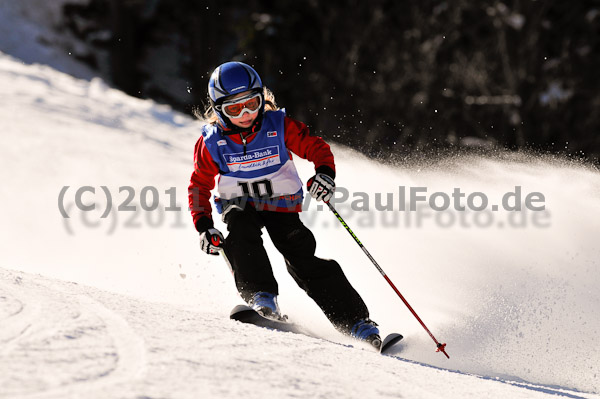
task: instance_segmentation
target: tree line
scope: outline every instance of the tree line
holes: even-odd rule
[[[160,0],[93,0],[83,6],[80,2],[64,6],[65,28],[92,50],[85,60],[106,76],[113,84],[132,95],[164,102],[189,113],[206,103],[206,85],[211,71],[223,61],[238,60],[253,65],[289,115],[307,123],[316,134],[380,158],[455,148],[486,148],[531,149],[597,160],[600,155],[600,1],[567,2],[558,0],[408,1],[381,0],[336,2],[317,0],[291,2],[250,0],[239,4],[212,0],[182,0],[175,2]]]

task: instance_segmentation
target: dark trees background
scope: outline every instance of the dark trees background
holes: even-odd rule
[[[65,7],[65,21],[72,31],[109,62],[87,59],[116,85],[132,95],[161,101],[187,112],[206,102],[206,84],[211,71],[223,61],[237,60],[252,64],[291,116],[306,122],[316,133],[332,141],[355,147],[372,156],[387,157],[437,149],[475,147],[520,149],[528,148],[596,159],[600,156],[600,1],[527,0],[437,1],[271,1],[221,2],[214,0],[92,0],[88,6]]]

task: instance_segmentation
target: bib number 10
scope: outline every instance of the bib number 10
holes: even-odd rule
[[[250,184],[247,182],[238,182],[238,186],[240,186],[242,190],[244,195],[257,198],[267,197],[269,198],[273,196],[273,189],[272,182],[267,179],[263,179],[265,180],[255,181]]]

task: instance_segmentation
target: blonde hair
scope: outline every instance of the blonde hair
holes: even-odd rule
[[[205,107],[204,111],[203,111],[197,107],[193,112],[196,117],[202,121],[208,124],[216,124],[218,121],[218,117],[214,109],[210,103]],[[265,86],[263,86],[263,93],[265,104],[264,111],[274,111],[279,110],[279,107],[277,106],[273,92]]]

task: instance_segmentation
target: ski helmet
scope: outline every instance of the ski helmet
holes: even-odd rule
[[[208,91],[210,102],[222,125],[232,130],[236,131],[240,129],[232,124],[229,118],[222,112],[221,107],[222,103],[229,97],[249,90],[261,94],[261,106],[254,126],[261,124],[264,107],[263,85],[259,75],[253,68],[246,64],[241,62],[227,62],[217,67],[213,72],[209,80],[208,87]]]

